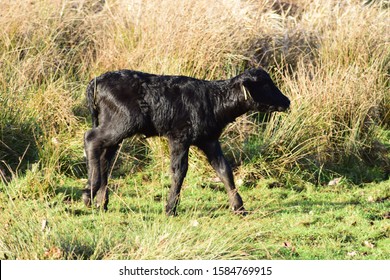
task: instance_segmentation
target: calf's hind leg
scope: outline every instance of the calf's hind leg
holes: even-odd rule
[[[86,187],[83,191],[82,197],[84,202],[86,206],[91,206],[92,201],[95,196],[101,185],[101,168],[100,161],[102,153],[101,140],[100,142],[99,131],[97,128],[93,128],[85,133],[84,138],[84,146],[86,155],[88,174],[88,182]]]
[[[103,207],[105,211],[106,209],[107,211],[107,207],[109,199],[109,193],[107,188],[108,184],[108,179],[109,173],[113,158],[114,158],[117,152],[119,145],[115,145],[104,149],[104,150],[101,155],[100,160],[100,164],[101,180],[100,187],[97,192],[96,197],[96,203],[97,207]]]
[[[92,202],[97,194],[97,206],[103,206],[105,210],[107,210],[108,198],[107,186],[109,169],[113,158],[115,155],[119,145],[118,143],[122,140],[122,134],[118,133],[113,133],[107,129],[100,127],[89,130],[85,133],[84,142],[87,161],[88,177],[88,182],[86,187],[83,191],[82,199],[87,206],[91,206]]]
[[[122,124],[120,122],[119,125],[111,126],[103,124],[86,132],[84,137],[86,157],[87,157],[88,179],[88,183],[86,189],[83,190],[83,198],[84,202],[87,206],[91,206],[93,200],[96,195],[96,203],[98,207],[102,207],[107,211],[108,199],[108,192],[107,187],[109,171],[112,160],[116,154],[119,146],[123,139],[129,136],[133,135],[132,131]]]

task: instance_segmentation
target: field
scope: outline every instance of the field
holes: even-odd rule
[[[284,1],[195,0],[175,1],[110,0],[62,0],[0,1],[0,178],[0,259],[310,259],[389,259],[390,253],[390,6],[389,1],[288,0]],[[83,149],[83,134],[92,124],[85,102],[85,89],[89,80],[106,71],[125,68],[160,74],[181,74],[203,79],[228,79],[247,69],[260,66],[267,69],[283,93],[291,99],[291,112],[268,115],[252,113],[241,117],[226,128],[221,139],[224,151],[234,170],[236,183],[249,214],[244,217],[231,213],[224,188],[200,151],[194,148],[190,151],[189,170],[184,184],[178,217],[167,217],[163,211],[170,182],[168,147],[165,139],[136,137],[124,141],[111,172],[109,210],[105,212],[95,208],[86,208],[81,201],[81,191],[86,184],[86,170]]]

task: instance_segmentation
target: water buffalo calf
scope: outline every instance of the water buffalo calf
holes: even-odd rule
[[[96,195],[96,204],[107,210],[108,198],[107,184],[110,163],[115,155],[122,140],[136,134],[142,134],[147,137],[156,136],[164,136],[168,139],[170,152],[172,180],[165,211],[169,215],[175,215],[183,181],[187,173],[189,146],[194,145],[201,149],[225,186],[233,211],[237,213],[245,213],[242,199],[235,186],[232,171],[223,154],[218,140],[225,126],[239,116],[249,111],[271,112],[276,111],[283,111],[289,108],[290,102],[275,85],[264,69],[250,69],[237,76],[227,80],[206,81],[184,76],[153,75],[136,71],[124,70],[108,72],[90,81],[86,91],[88,106],[92,114],[93,128],[85,133],[84,137],[88,171],[88,184],[83,193],[83,201],[89,206]]]

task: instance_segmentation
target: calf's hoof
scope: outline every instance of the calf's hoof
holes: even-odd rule
[[[176,208],[171,208],[167,206],[165,209],[165,212],[167,216],[171,216],[172,217],[177,216],[177,213]]]
[[[105,211],[109,210],[108,209],[108,203],[107,201],[101,202],[97,201],[96,203],[96,207]]]
[[[91,207],[92,197],[91,189],[87,189],[89,188],[82,190],[82,198],[84,203],[87,207]]]
[[[233,205],[232,209],[233,213],[237,215],[244,216],[248,215],[248,213],[244,207],[242,206],[238,207],[234,207]]]
[[[95,198],[96,202],[96,207],[99,208],[103,209],[105,211],[109,210],[108,209],[108,203],[109,199],[108,192],[107,188],[100,188],[97,193]]]

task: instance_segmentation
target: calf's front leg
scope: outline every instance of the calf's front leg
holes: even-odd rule
[[[181,187],[187,172],[188,168],[188,161],[189,145],[184,144],[179,141],[175,141],[174,139],[170,139],[169,142],[170,153],[171,163],[171,174],[172,178],[171,186],[169,191],[168,198],[165,211],[167,215],[171,216],[175,216],[177,213],[177,207],[179,203]]]
[[[212,166],[216,172],[218,176],[223,183],[228,194],[229,199],[233,212],[239,214],[246,215],[247,213],[243,205],[243,201],[236,188],[234,182],[233,174],[229,164],[223,155],[222,150],[220,144],[218,140],[203,143],[198,146],[206,155],[209,162]]]

